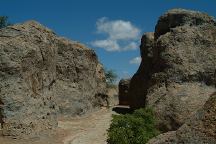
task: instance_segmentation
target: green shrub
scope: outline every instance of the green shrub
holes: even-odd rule
[[[148,140],[154,137],[159,134],[155,126],[156,123],[152,109],[148,108],[143,109],[135,110],[132,114],[118,115],[113,115],[113,119],[110,127],[108,130],[108,138],[107,142],[110,144],[144,144],[148,142]]]

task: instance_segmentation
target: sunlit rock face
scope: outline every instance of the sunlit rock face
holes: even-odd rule
[[[58,40],[58,45],[57,68],[57,78],[58,80],[56,92],[57,92],[57,102],[59,105],[59,111],[60,115],[65,116],[72,116],[84,114],[92,111],[96,108],[102,106],[107,99],[106,92],[106,87],[104,71],[102,66],[99,62],[96,53],[82,44],[75,42],[69,41],[62,38]]]
[[[129,93],[131,100],[131,107],[138,108],[148,106],[154,109],[159,122],[158,127],[161,130],[165,132],[171,130],[176,130],[193,114],[205,104],[209,97],[209,95],[215,91],[215,81],[216,59],[216,20],[204,13],[181,9],[174,9],[167,12],[160,17],[156,25],[154,33],[147,33],[143,36],[140,47],[141,51],[142,61],[139,69],[136,74],[132,77]]]
[[[104,73],[102,65],[99,62],[95,52],[82,44],[59,37],[55,33],[49,29],[34,21],[28,21],[28,22],[7,27],[0,30],[0,122],[3,135],[14,136],[33,136],[40,134],[44,131],[51,130],[57,127],[57,116],[65,116],[67,117],[84,114],[90,112],[99,107],[104,103],[106,94],[106,86]]]
[[[57,48],[55,41],[55,34],[50,30],[33,21],[30,21],[25,23],[7,27],[0,30],[0,111],[0,120],[2,127],[3,135],[16,136],[32,136],[44,131],[53,129],[53,128],[57,127],[57,107],[55,101],[55,96],[54,89],[56,89],[56,70]]]

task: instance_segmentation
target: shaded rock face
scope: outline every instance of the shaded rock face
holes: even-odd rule
[[[79,114],[83,114],[88,111],[91,111],[95,108],[101,106],[104,99],[104,94],[106,91],[105,78],[102,65],[100,64],[94,51],[77,42],[70,41],[66,39],[56,36],[52,31],[33,21],[30,21],[25,23],[7,27],[0,30],[0,121],[3,133],[3,135],[18,136],[33,136],[47,130],[50,130],[57,127],[57,114],[64,116],[73,116]]]
[[[128,94],[130,101],[130,107],[135,108],[139,108],[145,106],[145,98],[147,93],[148,87],[149,86],[148,83],[151,77],[151,72],[150,72],[152,68],[153,51],[154,41],[154,33],[146,33],[146,34],[142,36],[140,48],[142,61],[138,70],[131,79],[130,83],[130,87],[128,93],[130,94]]]
[[[31,21],[20,25],[15,25],[0,30],[0,121],[2,128],[3,135],[17,136],[30,135],[35,135],[45,130],[49,130],[57,127],[56,110],[55,95],[53,90],[57,88],[55,87],[56,77],[56,57],[57,51],[53,32],[45,28],[41,28],[40,24]]]
[[[131,98],[136,100],[131,103],[131,107],[138,107],[149,106],[154,109],[158,118],[158,125],[159,129],[165,132],[171,130],[176,130],[193,114],[204,105],[210,94],[215,91],[216,52],[216,23],[213,18],[205,14],[198,12],[180,9],[174,9],[169,11],[159,18],[158,22],[155,29],[154,38],[149,38],[148,33],[142,36],[152,40],[151,44],[142,40],[141,49],[141,54],[150,55],[149,61],[145,61],[145,58],[142,59],[141,65],[138,71],[134,76],[135,80],[131,85],[129,92]],[[137,76],[140,71],[142,71],[139,77]],[[148,64],[143,65],[144,62]]]
[[[119,83],[119,87],[118,85],[119,89],[119,105],[129,105],[129,99],[130,101],[128,94],[129,89],[130,85],[130,79],[121,79]]]
[[[104,104],[100,104],[106,99],[105,90],[106,86],[104,72],[102,66],[98,61],[97,57],[94,51],[87,48],[83,45],[75,42],[74,43],[63,39],[58,40],[58,46],[57,69],[57,76],[58,80],[57,87],[56,93],[57,91],[57,102],[59,105],[60,114],[68,116],[80,115],[92,110],[94,107],[98,107]]]
[[[210,144],[215,144],[216,142],[216,123],[215,119],[216,113],[216,93],[212,94],[214,95],[211,95],[207,102],[204,104],[203,108],[199,110],[183,125],[176,131],[168,132],[164,134],[162,134],[152,139],[147,143],[149,144],[162,144],[166,143],[173,144],[185,143],[190,144],[205,144],[203,143]]]

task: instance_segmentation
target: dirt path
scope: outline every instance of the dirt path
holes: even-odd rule
[[[70,121],[60,121],[59,123],[59,127],[63,129],[71,129],[71,133],[63,140],[64,144],[106,144],[107,134],[106,130],[108,129],[111,122],[112,117],[110,116],[114,113],[111,110],[107,109],[103,109],[99,111],[90,115],[90,116]]]
[[[107,134],[106,130],[108,129],[111,122],[112,116],[115,113],[110,109],[102,108],[102,109],[96,112],[92,113],[88,116],[75,118],[67,120],[63,119],[59,120],[59,124],[58,128],[53,134],[47,135],[33,139],[24,140],[14,139],[7,137],[0,137],[0,144],[106,144]]]

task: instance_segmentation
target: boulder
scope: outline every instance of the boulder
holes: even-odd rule
[[[194,115],[192,115],[190,119],[176,131],[168,132],[164,134],[162,134],[152,139],[147,143],[150,144],[178,144],[182,143],[191,144],[205,144],[203,143],[210,144],[215,144],[216,142],[216,93],[213,93],[208,100],[201,109],[197,111]]]
[[[133,107],[142,107],[147,106],[153,108],[158,119],[158,128],[164,132],[177,129],[192,115],[199,109],[201,108],[209,97],[209,95],[215,91],[216,54],[216,22],[214,18],[204,13],[181,9],[174,9],[167,12],[159,18],[158,22],[155,28],[154,38],[147,33],[142,37],[141,49],[142,61],[138,72],[133,76],[129,92],[131,98],[136,98],[129,104]],[[143,40],[143,38],[148,39],[150,40]],[[148,56],[147,61],[145,56]]]

